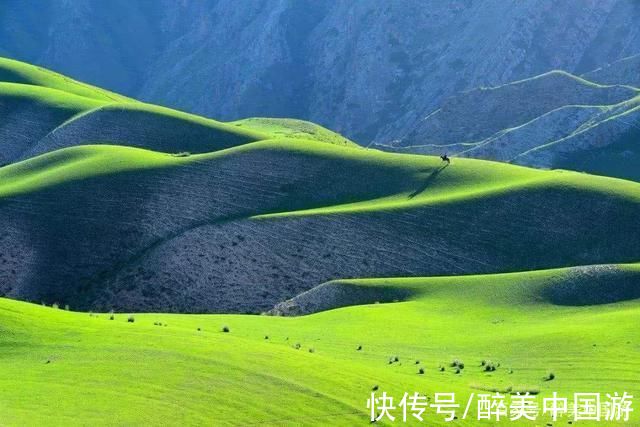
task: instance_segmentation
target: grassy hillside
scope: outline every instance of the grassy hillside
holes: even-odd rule
[[[261,118],[225,123],[170,109],[135,101],[73,80],[61,75],[21,62],[0,58],[0,117],[4,118],[0,124],[0,165],[20,160],[61,148],[86,144],[105,143],[146,148],[162,152],[188,154],[209,152],[266,139],[286,137],[293,140],[308,139],[340,145],[356,146],[352,142],[320,126],[303,121]]]
[[[106,314],[75,313],[0,299],[1,344],[4,350],[0,396],[3,403],[3,424],[99,424],[133,424],[162,425],[168,420],[188,424],[245,425],[249,424],[288,425],[367,424],[366,401],[374,385],[399,399],[405,391],[417,391],[432,397],[435,392],[455,392],[463,407],[470,394],[502,390],[538,392],[540,400],[554,392],[571,396],[576,390],[640,393],[636,379],[640,370],[637,356],[640,340],[636,326],[640,318],[638,300],[623,300],[607,305],[584,305],[580,293],[606,282],[610,291],[630,279],[637,298],[640,269],[637,265],[598,267],[581,278],[581,288],[565,292],[576,271],[558,270],[503,275],[346,281],[345,286],[410,289],[412,296],[405,302],[350,307],[298,318],[256,316],[143,314],[135,315],[135,323],[127,323],[128,315],[116,313],[114,321]],[[424,415],[428,425],[472,425],[462,420],[448,424],[430,408]],[[499,367],[493,372],[484,372],[480,361],[490,360]],[[540,417],[537,423],[505,422],[501,425],[543,425],[551,419]],[[460,375],[448,365],[456,358],[465,363]],[[553,292],[562,292],[568,300],[562,305],[554,304]],[[551,371],[556,377],[551,382],[542,380]],[[495,425],[490,421],[473,425]],[[388,363],[396,355],[400,361]]]
[[[282,138],[283,137],[310,140],[308,139],[340,145],[356,147],[357,145],[341,135],[314,123],[301,120],[276,118],[250,118],[229,123],[236,126],[266,133]]]
[[[457,159],[446,168],[438,158],[390,154],[311,141],[285,139],[256,142],[205,154],[183,157],[126,147],[100,145],[67,148],[0,168],[0,217],[7,227],[0,239],[4,295],[35,301],[68,303],[77,308],[107,310],[111,308],[143,311],[236,312],[259,312],[328,280],[358,277],[415,276],[505,272],[599,263],[632,262],[640,256],[640,226],[635,219],[640,208],[640,184],[562,171],[541,171],[485,161]]]
[[[0,57],[0,82],[6,82],[30,85],[54,89],[82,97],[100,101],[113,102],[121,101],[128,102],[133,100],[106,90],[77,81],[68,77],[46,69],[22,62],[6,58]]]

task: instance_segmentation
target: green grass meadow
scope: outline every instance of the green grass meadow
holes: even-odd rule
[[[595,306],[562,306],[551,304],[543,296],[548,279],[566,274],[561,269],[541,272],[452,278],[385,279],[354,281],[351,286],[389,286],[410,289],[414,296],[405,302],[348,307],[296,318],[238,315],[135,314],[133,323],[128,322],[129,314],[96,314],[78,313],[3,299],[0,304],[2,386],[0,390],[3,424],[104,424],[122,425],[171,423],[230,425],[264,424],[269,425],[365,425],[369,418],[365,403],[374,385],[400,399],[405,391],[429,394],[454,391],[463,404],[470,394],[490,390],[539,392],[539,399],[554,392],[571,397],[573,392],[627,392],[637,396],[640,392],[638,351],[640,347],[640,306],[636,300]],[[465,425],[461,419],[448,424],[430,409],[424,414],[428,425]],[[499,364],[495,372],[483,372],[482,359]],[[466,364],[459,375],[448,364],[458,358]],[[638,265],[623,266],[640,277]],[[556,375],[553,381],[543,381],[550,371]],[[400,362],[388,363],[396,355]],[[506,421],[504,425],[527,423]]]

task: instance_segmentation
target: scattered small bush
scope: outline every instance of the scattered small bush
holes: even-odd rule
[[[398,356],[394,356],[394,362],[399,362],[399,357]]]
[[[552,372],[550,372],[544,377],[544,381],[550,381],[555,379],[555,374]]]
[[[131,316],[128,316],[127,321],[129,323],[134,323],[135,321],[135,319],[133,315],[129,315]]]
[[[309,348],[309,353],[315,353],[315,349],[313,348]]]
[[[420,360],[416,360],[415,363],[416,365],[420,364]]]
[[[361,351],[363,347],[362,345],[358,345],[357,347],[357,351]]]
[[[455,374],[459,374],[461,373],[461,369],[460,368],[456,368],[455,370]]]
[[[489,361],[485,361],[483,370],[486,372],[492,372],[496,370],[497,366],[493,362]]]
[[[109,312],[109,320],[113,320],[115,319],[114,312],[115,311],[111,310]]]
[[[230,328],[229,327],[225,325],[225,326],[222,327],[222,332],[224,333],[228,333],[230,332]]]
[[[201,331],[201,328],[199,327],[198,326],[197,331]]]
[[[425,371],[423,367],[420,367],[418,371],[418,375],[419,374],[421,375],[425,373]]]
[[[265,335],[264,339],[267,340],[269,339],[269,336],[267,335]]]
[[[453,367],[455,367],[460,369],[464,369],[464,364],[461,360],[457,359],[455,359],[451,362],[450,366]]]
[[[377,384],[372,387],[372,391],[376,391],[380,388],[379,387]]]
[[[298,350],[301,348],[301,344],[300,343],[296,343],[294,346],[295,349]]]
[[[440,365],[438,369],[440,372],[444,372],[445,371],[445,367],[441,365]]]

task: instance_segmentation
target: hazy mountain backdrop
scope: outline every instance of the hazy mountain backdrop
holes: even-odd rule
[[[503,84],[559,69],[585,77],[598,83],[640,85],[638,61],[595,72],[591,71],[640,52],[640,2],[633,0],[527,0],[514,2],[498,0],[411,1],[363,1],[253,0],[248,1],[216,0],[192,2],[155,0],[71,1],[4,0],[0,6],[0,54],[48,67],[81,80],[145,100],[225,120],[254,116],[284,116],[311,120],[340,132],[362,144],[376,143],[410,145],[427,143],[430,129],[423,119],[440,106],[453,104],[447,98],[462,91]],[[582,121],[585,116],[572,112],[558,120]],[[535,106],[539,95],[531,92],[529,101]],[[573,82],[554,81],[560,88]],[[483,104],[482,96],[476,94],[479,109]],[[536,109],[535,114],[547,112],[546,106]],[[627,94],[603,102],[617,102]],[[601,103],[600,98],[592,96],[591,101]]]

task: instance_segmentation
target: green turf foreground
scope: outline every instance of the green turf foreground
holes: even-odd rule
[[[470,394],[525,391],[535,392],[538,404],[553,392],[572,398],[574,392],[627,393],[640,397],[640,332],[640,303],[637,299],[610,304],[574,306],[553,304],[549,296],[562,280],[565,269],[536,272],[450,278],[356,280],[346,284],[356,287],[400,287],[414,295],[405,302],[348,307],[296,318],[237,315],[193,315],[135,314],[131,323],[128,315],[79,313],[4,299],[0,299],[0,423],[4,425],[253,425],[368,425],[367,399],[375,386],[399,401],[404,392],[418,392],[433,399],[436,392],[454,392],[461,406],[457,421],[447,422],[433,407],[426,410],[423,423],[409,416],[408,424],[429,425],[569,425],[566,416],[554,423],[544,414],[536,421],[478,421],[474,402],[465,421],[461,417]],[[626,273],[640,277],[639,265],[620,266]],[[615,425],[615,421],[592,422],[579,421],[576,425]],[[640,411],[635,411],[626,425],[640,424]],[[456,358],[465,364],[458,374],[450,364]],[[482,360],[497,366],[495,371],[483,372]],[[402,412],[395,411],[397,421],[380,424],[402,424]],[[552,371],[554,380],[543,380]]]

